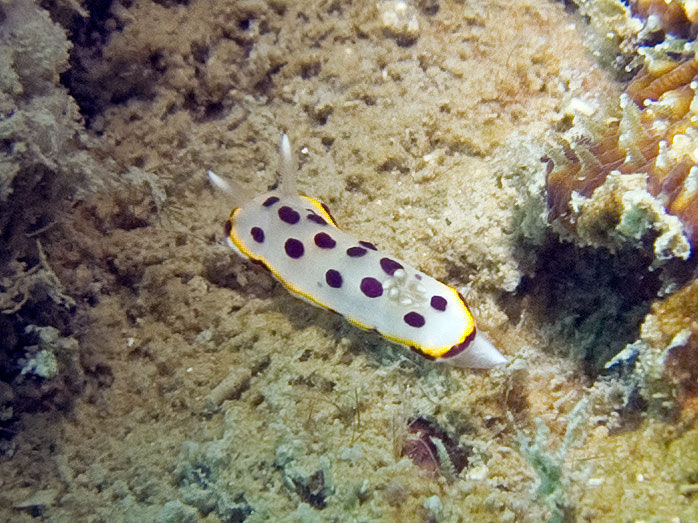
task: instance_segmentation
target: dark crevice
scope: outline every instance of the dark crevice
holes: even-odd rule
[[[553,336],[559,336],[573,353],[568,355],[580,361],[589,377],[596,377],[608,361],[628,344],[638,339],[640,326],[662,286],[658,271],[650,271],[651,258],[645,250],[629,248],[616,253],[607,250],[588,247],[581,248],[550,235],[539,252],[533,276],[524,277],[519,285],[518,292],[527,298],[532,310],[541,316],[542,322]]]

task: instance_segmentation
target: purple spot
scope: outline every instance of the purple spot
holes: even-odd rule
[[[377,249],[374,244],[370,243],[372,242],[363,241],[359,241],[359,244],[367,248],[375,251]]]
[[[415,278],[420,281],[422,280],[422,275],[417,273],[416,275],[415,273]]]
[[[364,295],[371,298],[375,298],[381,296],[383,292],[382,284],[376,279],[371,277],[367,277],[362,279],[360,284],[360,288]]]
[[[289,238],[285,243],[285,251],[288,256],[295,259],[300,258],[304,253],[304,247],[301,241],[294,238]]]
[[[268,207],[272,206],[279,201],[279,198],[275,196],[270,196],[272,197],[267,198],[263,204],[264,207]]]
[[[364,256],[367,252],[366,248],[360,247],[351,247],[346,250],[348,256],[353,257],[359,257]]]
[[[447,304],[447,300],[441,296],[435,295],[433,295],[430,301],[431,307],[437,310],[441,311],[445,311],[446,309]]]
[[[406,323],[411,326],[417,328],[424,326],[425,322],[425,318],[420,314],[416,312],[410,312],[405,314],[403,318]]]
[[[320,216],[314,213],[312,213],[307,215],[307,219],[312,222],[316,224],[324,226],[328,223]]]
[[[325,277],[327,283],[330,287],[335,288],[340,288],[344,280],[338,270],[331,269],[326,272]]]
[[[293,209],[287,206],[283,206],[279,208],[278,213],[279,218],[286,223],[291,224],[296,224],[300,219],[300,214]]]
[[[399,269],[403,269],[402,265],[396,261],[385,257],[380,259],[380,263],[381,267],[387,274],[392,276],[395,272],[395,271]]]
[[[262,229],[258,227],[253,227],[250,232],[253,239],[258,243],[263,243],[265,238],[265,235]]]
[[[320,232],[314,236],[314,241],[317,246],[324,249],[330,249],[335,247],[336,242],[328,233]]]
[[[227,220],[224,225],[224,233],[226,237],[230,236],[230,235],[232,228],[232,222],[229,220]]]

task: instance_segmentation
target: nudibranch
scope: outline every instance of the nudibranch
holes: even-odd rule
[[[476,327],[474,319],[461,293],[392,256],[381,252],[370,242],[358,240],[340,229],[326,206],[318,200],[298,193],[295,183],[296,167],[288,138],[284,135],[281,141],[282,179],[278,189],[253,197],[248,196],[242,187],[224,180],[209,170],[208,175],[212,184],[225,191],[233,198],[234,207],[225,225],[226,240],[229,246],[240,255],[261,263],[293,294],[313,305],[339,313],[351,323],[365,330],[374,330],[390,341],[406,346],[428,359],[470,368],[489,368],[505,363],[506,359]]]

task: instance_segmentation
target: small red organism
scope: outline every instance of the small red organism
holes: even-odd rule
[[[408,457],[419,467],[434,475],[442,474],[447,475],[451,473],[455,475],[461,472],[468,462],[468,458],[472,451],[471,448],[458,445],[457,441],[446,432],[435,420],[424,417],[418,417],[409,422],[407,429],[408,437],[403,444],[402,455]]]

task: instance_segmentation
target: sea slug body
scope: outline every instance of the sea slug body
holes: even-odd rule
[[[325,205],[313,198],[299,194],[295,187],[295,164],[288,139],[284,134],[281,141],[282,179],[279,189],[254,197],[249,197],[244,189],[228,182],[209,171],[209,178],[213,184],[227,192],[235,201],[229,220],[225,224],[226,241],[237,253],[263,264],[291,293],[312,304],[341,314],[351,323],[363,329],[376,331],[390,341],[407,346],[426,358],[463,367],[488,368],[505,363],[506,359],[476,327],[472,314],[459,292],[390,255],[381,252],[370,242],[357,240],[339,228]]]

